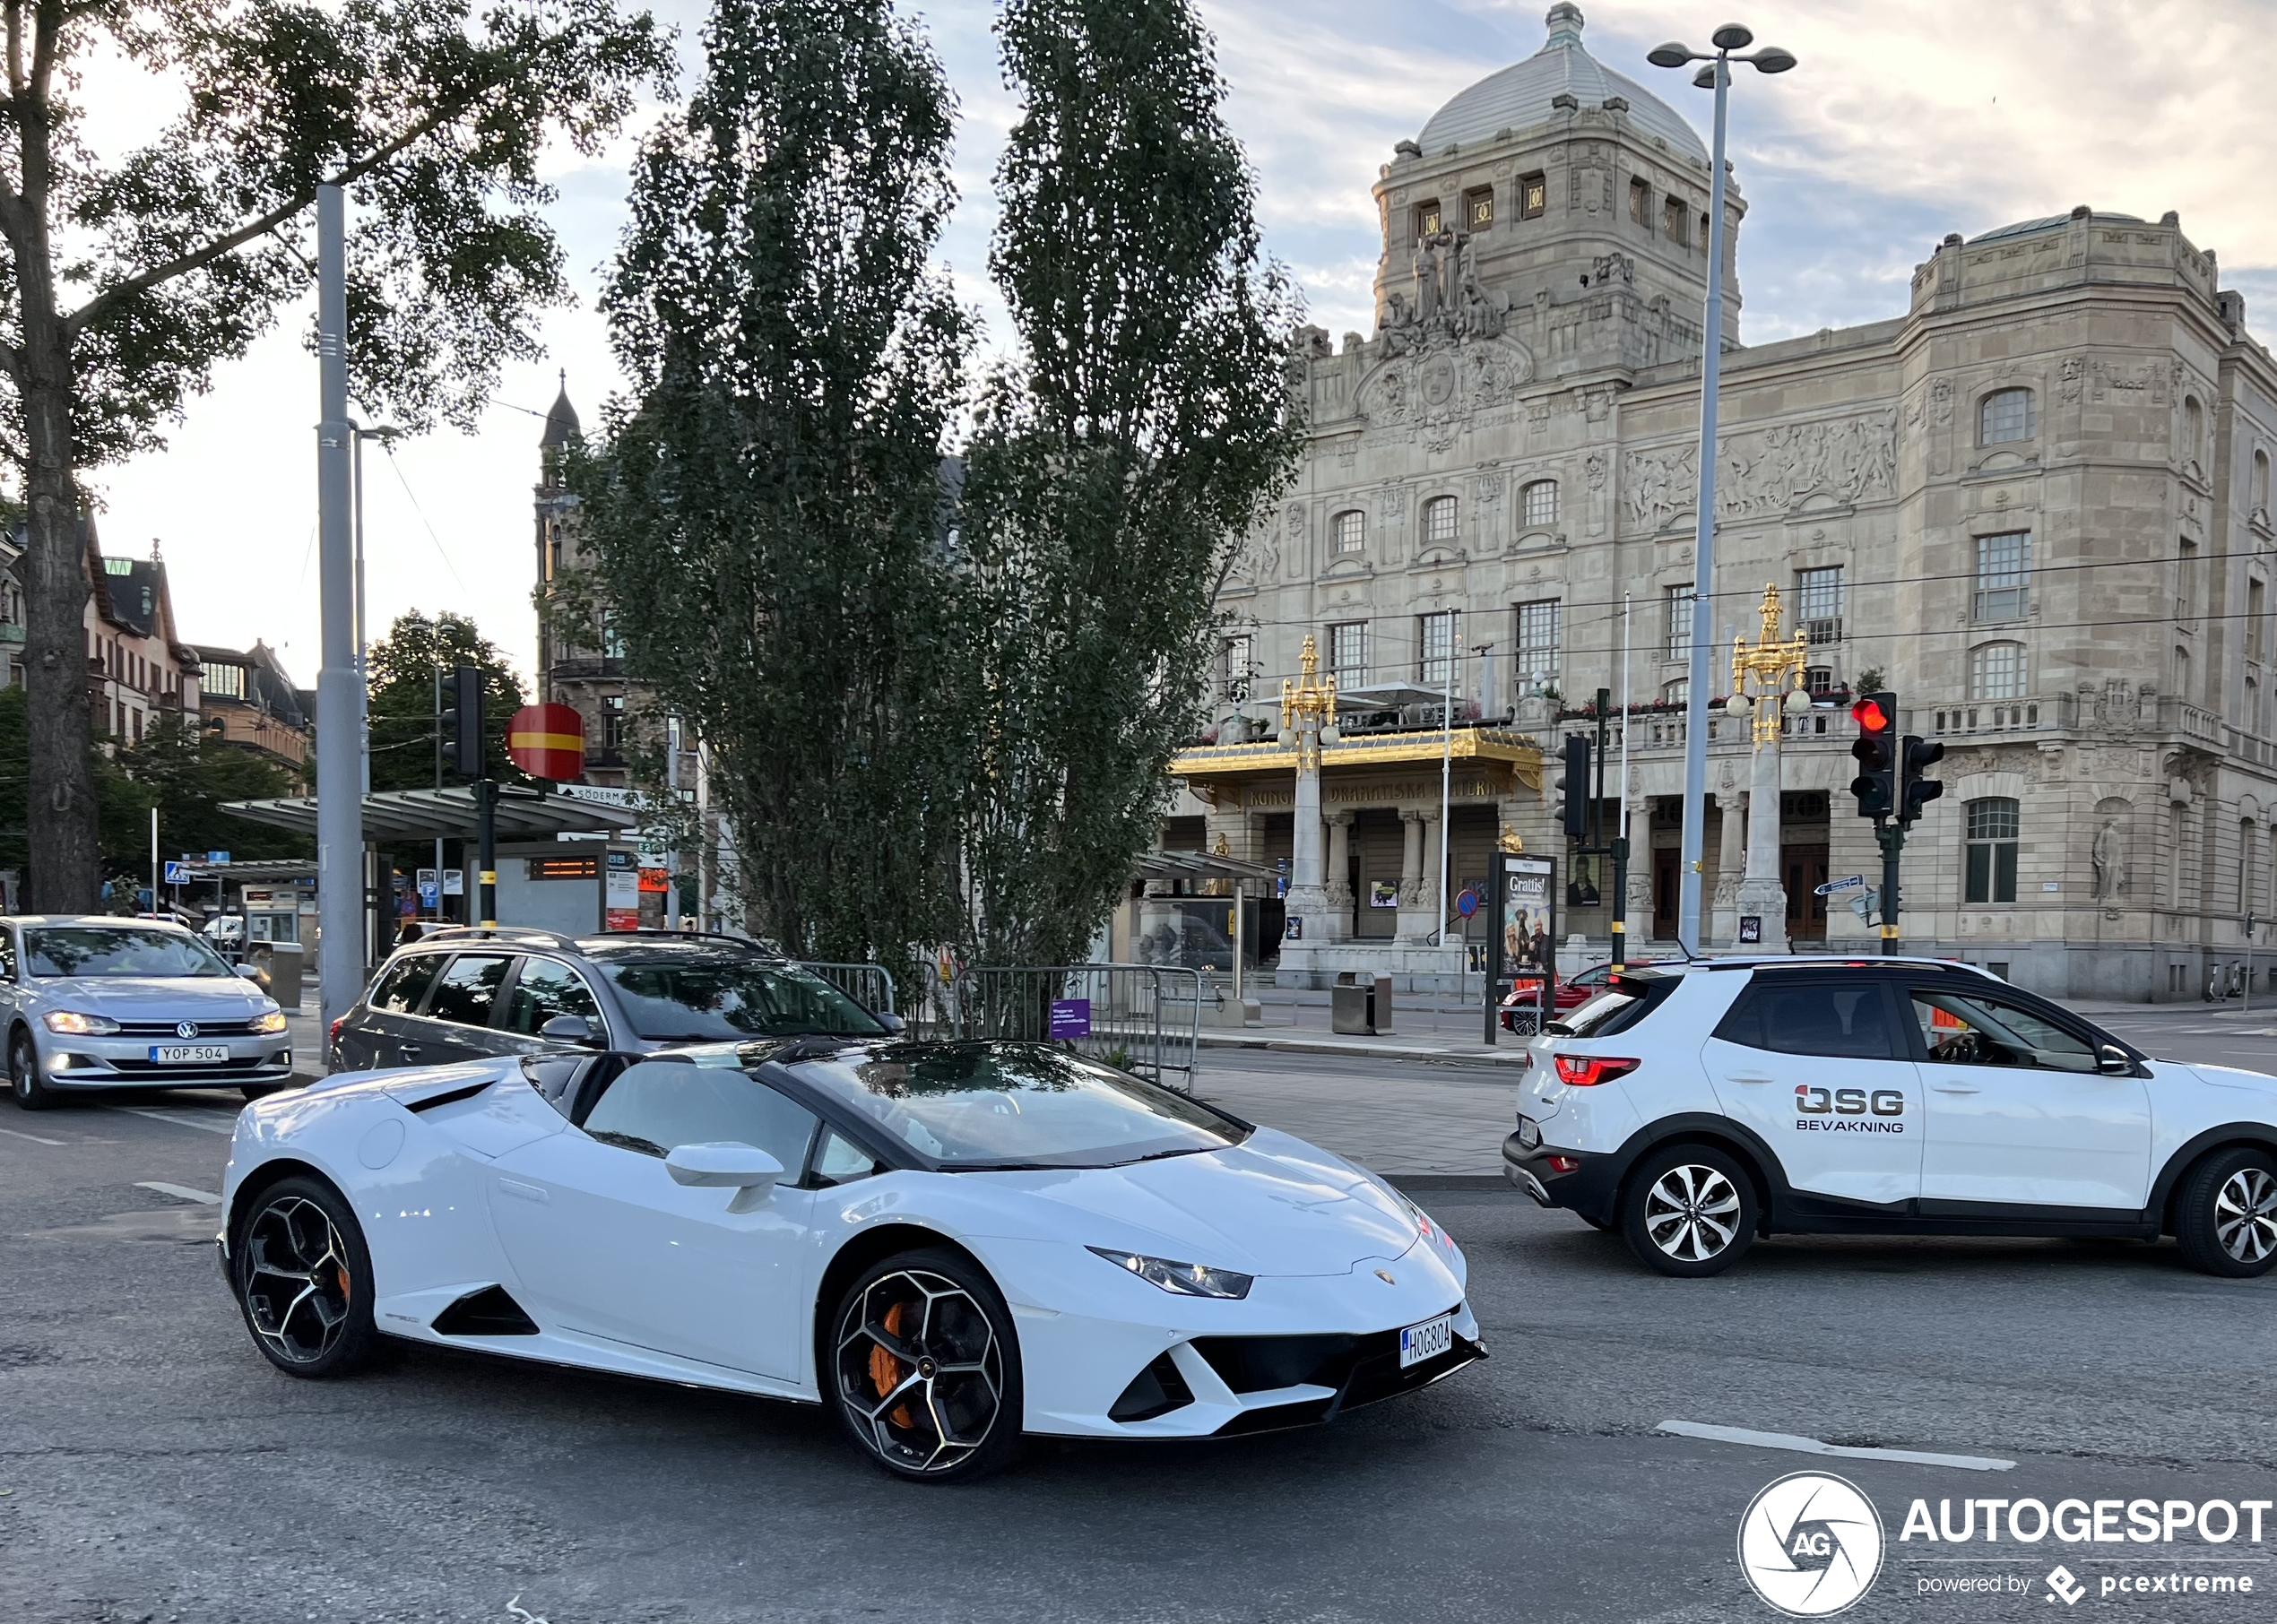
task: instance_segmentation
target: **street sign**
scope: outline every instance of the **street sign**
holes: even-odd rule
[[[532,777],[551,781],[575,780],[583,773],[584,743],[583,717],[573,707],[557,703],[524,706],[508,721],[507,744],[509,756]]]
[[[1825,883],[1815,887],[1815,894],[1823,896],[1855,888],[1862,887],[1866,883],[1862,875],[1855,875]]]
[[[442,894],[446,896],[461,896],[464,894],[464,880],[463,870],[457,868],[446,868],[441,872],[442,886]]]
[[[1087,998],[1052,999],[1050,1003],[1048,1033],[1052,1040],[1067,1040],[1087,1037],[1091,1034],[1090,1000]]]
[[[423,868],[415,871],[416,888],[421,907],[432,910],[439,906],[441,894],[439,871],[432,868]]]
[[[227,865],[230,860],[230,853],[227,851],[211,851],[206,853],[205,860],[210,863]]]
[[[189,876],[186,863],[169,860],[164,865],[164,883],[177,885],[189,882]]]
[[[1480,899],[1474,890],[1467,887],[1459,893],[1455,900],[1456,910],[1462,918],[1468,919],[1476,913],[1480,904]]]

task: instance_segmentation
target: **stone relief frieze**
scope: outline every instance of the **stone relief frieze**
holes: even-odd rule
[[[1736,432],[1719,440],[1717,514],[1723,518],[1782,514],[1813,495],[1825,495],[1849,505],[1893,497],[1896,493],[1897,413],[1891,410],[1843,419],[1771,426]],[[1687,444],[1630,452],[1624,462],[1623,487],[1630,520],[1641,528],[1659,529],[1694,505],[1698,483],[1696,445]]]

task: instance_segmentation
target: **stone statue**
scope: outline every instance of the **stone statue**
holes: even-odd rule
[[[2091,860],[2093,874],[2093,895],[2097,900],[2108,902],[2117,894],[2121,882],[2120,868],[2120,835],[2116,821],[2106,820],[2093,836],[2091,850]]]

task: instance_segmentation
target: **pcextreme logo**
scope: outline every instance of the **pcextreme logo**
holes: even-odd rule
[[[1840,1612],[1857,1602],[1873,1584],[1882,1568],[1886,1534],[1879,1513],[1861,1490],[1843,1478],[1818,1473],[1798,1473],[1776,1480],[1753,1497],[1739,1522],[1738,1551],[1741,1568],[1752,1588],[1768,1605],[1793,1618],[1823,1618]]]

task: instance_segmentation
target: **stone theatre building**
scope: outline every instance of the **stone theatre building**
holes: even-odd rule
[[[1944,785],[1906,848],[1905,946],[1965,958],[2056,995],[2195,998],[2212,970],[2243,956],[2247,918],[2277,915],[2277,704],[2271,644],[2271,458],[2277,454],[2277,367],[2174,214],[2151,221],[2083,207],[1935,246],[1889,320],[1760,346],[1742,346],[1736,255],[1727,272],[1718,505],[1716,698],[1729,692],[1730,644],[1775,583],[1822,704],[1787,724],[1779,817],[1788,933],[1801,951],[1866,945],[1873,928],[1813,894],[1829,877],[1880,876],[1871,825],[1853,812],[1846,689],[1875,680],[1900,695],[1903,729],[1945,742]],[[1573,864],[1560,929],[1605,943],[1616,904],[1636,950],[1674,937],[1710,172],[1706,148],[1684,117],[1589,55],[1577,7],[1555,5],[1541,51],[1459,93],[1382,167],[1373,187],[1384,236],[1372,334],[1304,332],[1292,375],[1310,410],[1310,450],[1271,527],[1249,540],[1219,605],[1227,620],[1213,739],[1183,755],[1164,843],[1274,861],[1291,853],[1294,753],[1278,744],[1278,697],[1309,635],[1344,695],[1342,738],[1320,753],[1329,938],[1284,958],[1303,976],[1371,963],[1416,975],[1453,970],[1463,949],[1441,946],[1440,841],[1448,839],[1452,892],[1480,877],[1505,825],[1532,851],[1566,852],[1541,765],[1602,687],[1626,698],[1632,864],[1625,899],[1587,861]],[[1710,742],[1705,888],[1728,942],[1748,800],[1748,726],[1720,720]],[[1449,827],[1442,830],[1439,693],[1456,702]],[[1738,176],[1727,190],[1727,244],[1745,240]]]

